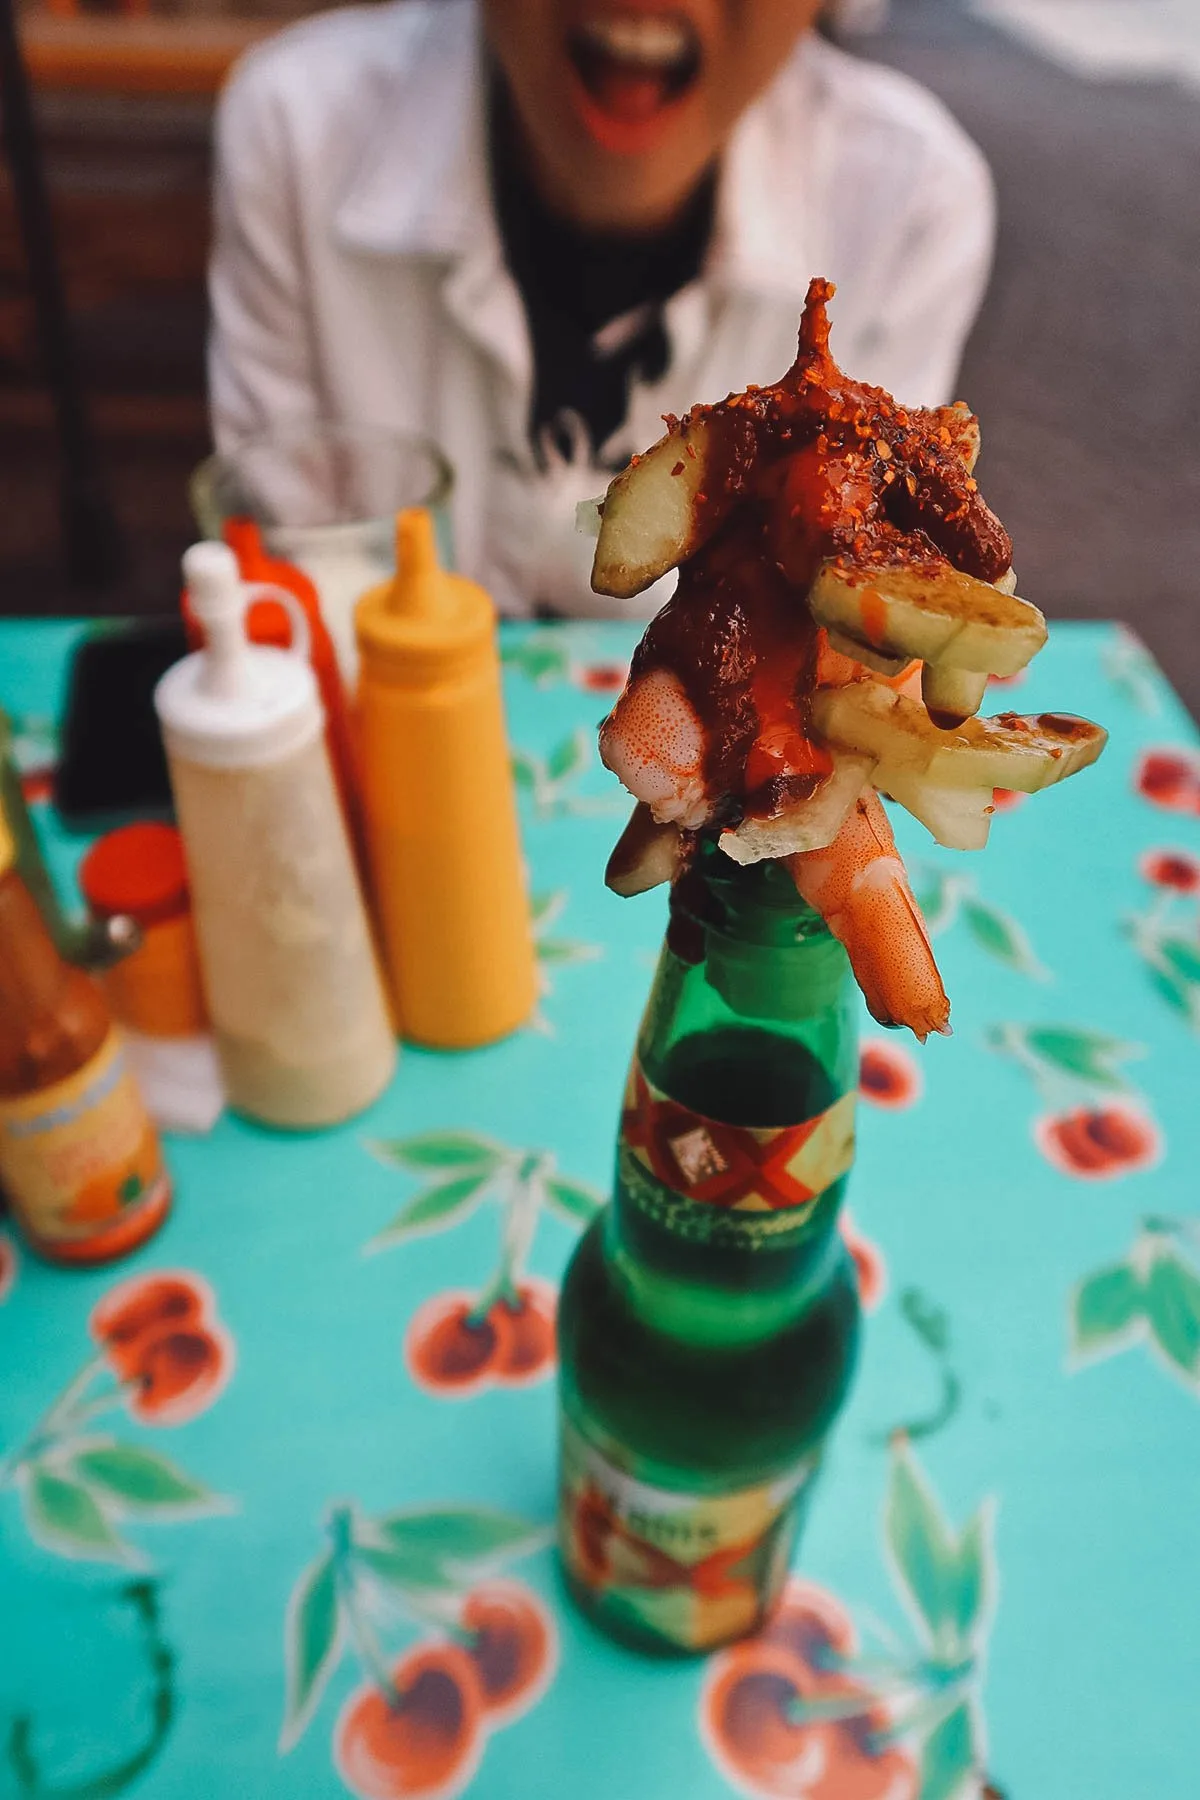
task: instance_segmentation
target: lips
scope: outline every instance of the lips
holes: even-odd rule
[[[674,12],[616,11],[592,13],[568,32],[566,47],[577,109],[588,132],[601,147],[619,153],[634,153],[648,148],[697,84],[703,61],[702,46],[694,26],[685,16]]]

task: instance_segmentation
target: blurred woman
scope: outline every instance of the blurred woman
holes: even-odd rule
[[[661,433],[660,415],[780,375],[791,362],[806,283],[817,272],[835,280],[834,351],[846,369],[916,405],[949,400],[962,346],[985,288],[995,225],[990,176],[979,152],[938,101],[906,77],[847,55],[814,32],[822,0],[393,0],[307,19],[246,56],[223,97],[218,120],[210,378],[217,447],[281,423],[316,417],[383,425],[436,439],[455,466],[453,524],[458,566],[489,586],[507,614],[613,611],[589,591],[590,545],[574,533],[574,505]],[[664,596],[652,593],[627,610],[651,612]]]

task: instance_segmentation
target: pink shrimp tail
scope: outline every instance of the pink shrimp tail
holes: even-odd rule
[[[908,881],[882,804],[874,791],[865,791],[832,843],[824,849],[783,858],[802,898],[820,912],[845,949],[872,1015],[884,1026],[906,1025],[923,1042],[930,1032],[947,1033],[950,1007],[932,951],[927,928]]]

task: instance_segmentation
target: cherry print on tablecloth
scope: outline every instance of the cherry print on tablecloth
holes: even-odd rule
[[[351,1503],[336,1503],[327,1514],[325,1548],[300,1576],[289,1602],[285,1623],[286,1694],[280,1753],[289,1752],[312,1721],[334,1670],[349,1652],[364,1678],[344,1702],[333,1725],[333,1763],[347,1788],[363,1800],[453,1800],[478,1770],[490,1734],[515,1724],[546,1692],[558,1665],[557,1631],[546,1605],[530,1587],[501,1573],[507,1563],[549,1546],[553,1531],[490,1508],[454,1507],[368,1516]],[[398,1655],[379,1638],[380,1620],[387,1620],[389,1638],[399,1628],[415,1639]]]
[[[420,1644],[395,1663],[390,1674],[390,1693],[368,1682],[355,1691],[346,1702],[334,1730],[334,1761],[347,1787],[365,1800],[446,1800],[462,1791],[477,1770],[483,1751],[483,1693],[478,1669],[467,1651],[451,1643]]]
[[[862,1040],[860,1047],[859,1092],[862,1099],[876,1106],[891,1110],[904,1109],[914,1104],[921,1097],[923,1086],[920,1068],[908,1050],[901,1045],[886,1039],[873,1037]]]
[[[185,1423],[211,1407],[232,1375],[234,1364],[233,1340],[217,1317],[213,1295],[207,1283],[193,1274],[171,1272],[131,1278],[104,1297],[93,1311],[89,1330],[126,1390],[130,1413],[145,1424],[173,1426]]]
[[[1162,1155],[1162,1137],[1155,1123],[1141,1111],[1120,1101],[1110,1100],[1101,1106],[1079,1107],[1067,1113],[1044,1116],[1034,1121],[1033,1136],[1044,1157],[1062,1172],[1078,1179],[1105,1180],[1154,1167]]]
[[[545,1379],[553,1370],[556,1292],[550,1283],[527,1273],[526,1265],[542,1211],[548,1209],[576,1228],[587,1225],[603,1204],[603,1197],[588,1185],[559,1175],[552,1153],[510,1148],[469,1130],[448,1130],[367,1145],[373,1154],[388,1165],[422,1177],[428,1184],[406,1201],[392,1222],[365,1247],[371,1254],[428,1234],[454,1228],[486,1201],[495,1204],[499,1224],[497,1259],[492,1272],[477,1290],[457,1289],[434,1294],[416,1311],[404,1334],[404,1356],[411,1375],[423,1390],[440,1398],[468,1398],[492,1386],[519,1387]]]
[[[629,662],[612,661],[576,665],[572,670],[572,678],[581,689],[588,692],[615,695],[623,689],[629,673]]]
[[[727,1782],[751,1800],[918,1800],[921,1794],[958,1795],[985,1764],[980,1692],[992,1589],[992,1508],[986,1503],[957,1535],[949,1526],[907,1443],[900,1437],[893,1442],[884,1517],[885,1546],[895,1582],[913,1620],[917,1642],[911,1649],[889,1640],[878,1653],[863,1654],[849,1611],[835,1595],[807,1579],[791,1578],[777,1612],[758,1636],[729,1647],[710,1660],[700,1701],[699,1724],[702,1743]]]
[[[1181,895],[1195,895],[1200,892],[1200,859],[1185,850],[1148,850],[1139,860],[1139,869],[1144,879],[1153,885]]]
[[[181,1427],[215,1404],[234,1370],[234,1339],[218,1317],[215,1297],[205,1279],[189,1271],[163,1271],[131,1277],[106,1293],[93,1309],[88,1326],[98,1347],[21,1442],[0,1459],[0,1487],[19,1491],[27,1530],[45,1548],[74,1559],[136,1563],[144,1559],[123,1533],[126,1524],[168,1522],[229,1510],[229,1503],[155,1450],[121,1439],[97,1422],[124,1406],[139,1423],[155,1427]]]
[[[878,1244],[859,1230],[848,1208],[843,1207],[839,1220],[839,1230],[854,1265],[861,1306],[865,1312],[876,1311],[886,1295],[888,1284],[887,1268],[882,1250]]]
[[[525,1586],[507,1579],[481,1582],[469,1592],[462,1608],[460,1627],[466,1633],[483,1691],[484,1716],[490,1730],[513,1723],[538,1703],[554,1676],[557,1654],[554,1625],[544,1604]]]
[[[1166,746],[1143,751],[1134,768],[1133,784],[1135,791],[1149,803],[1164,810],[1195,815],[1200,813],[1200,752],[1173,746]]]
[[[516,1283],[513,1292],[488,1301],[488,1290],[481,1296],[461,1289],[435,1295],[416,1312],[405,1335],[405,1360],[414,1379],[424,1390],[440,1397],[466,1397],[491,1385],[524,1386],[545,1378],[555,1366],[554,1326],[557,1296],[552,1284],[527,1276]]]

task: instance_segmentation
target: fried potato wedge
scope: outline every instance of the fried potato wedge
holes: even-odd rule
[[[849,754],[835,754],[833,771],[810,796],[785,808],[773,818],[747,817],[736,829],[723,832],[718,842],[730,859],[742,864],[824,848],[834,840],[874,769],[874,758]]]
[[[925,663],[922,669],[921,690],[924,703],[932,721],[942,729],[954,728],[977,714],[986,692],[989,676],[971,671],[949,668],[940,663]]]
[[[928,829],[935,841],[947,847],[967,851],[985,848],[995,807],[992,788],[955,788],[931,782],[927,778],[892,773],[882,785],[885,792]]]
[[[939,785],[962,788],[1004,788],[1036,793],[1096,761],[1108,738],[1103,728],[1086,720],[1065,714],[1015,715],[970,719],[954,730],[944,731],[932,723],[923,705],[878,682],[866,679],[819,691],[813,696],[811,716],[815,733],[833,750],[875,757],[875,784],[890,793],[889,776],[922,776]]]
[[[597,593],[624,599],[633,597],[698,550],[717,528],[739,495],[739,484],[729,476],[739,436],[738,428],[719,413],[705,412],[682,419],[645,453],[637,457],[611,482],[601,506],[601,524],[593,563],[592,586]]]
[[[889,568],[850,571],[828,562],[818,573],[809,596],[809,606],[817,622],[885,658],[925,661],[944,669],[963,670],[982,675],[1012,675],[1023,669],[1046,641],[1046,622],[1040,610],[1016,596],[951,568]]]

